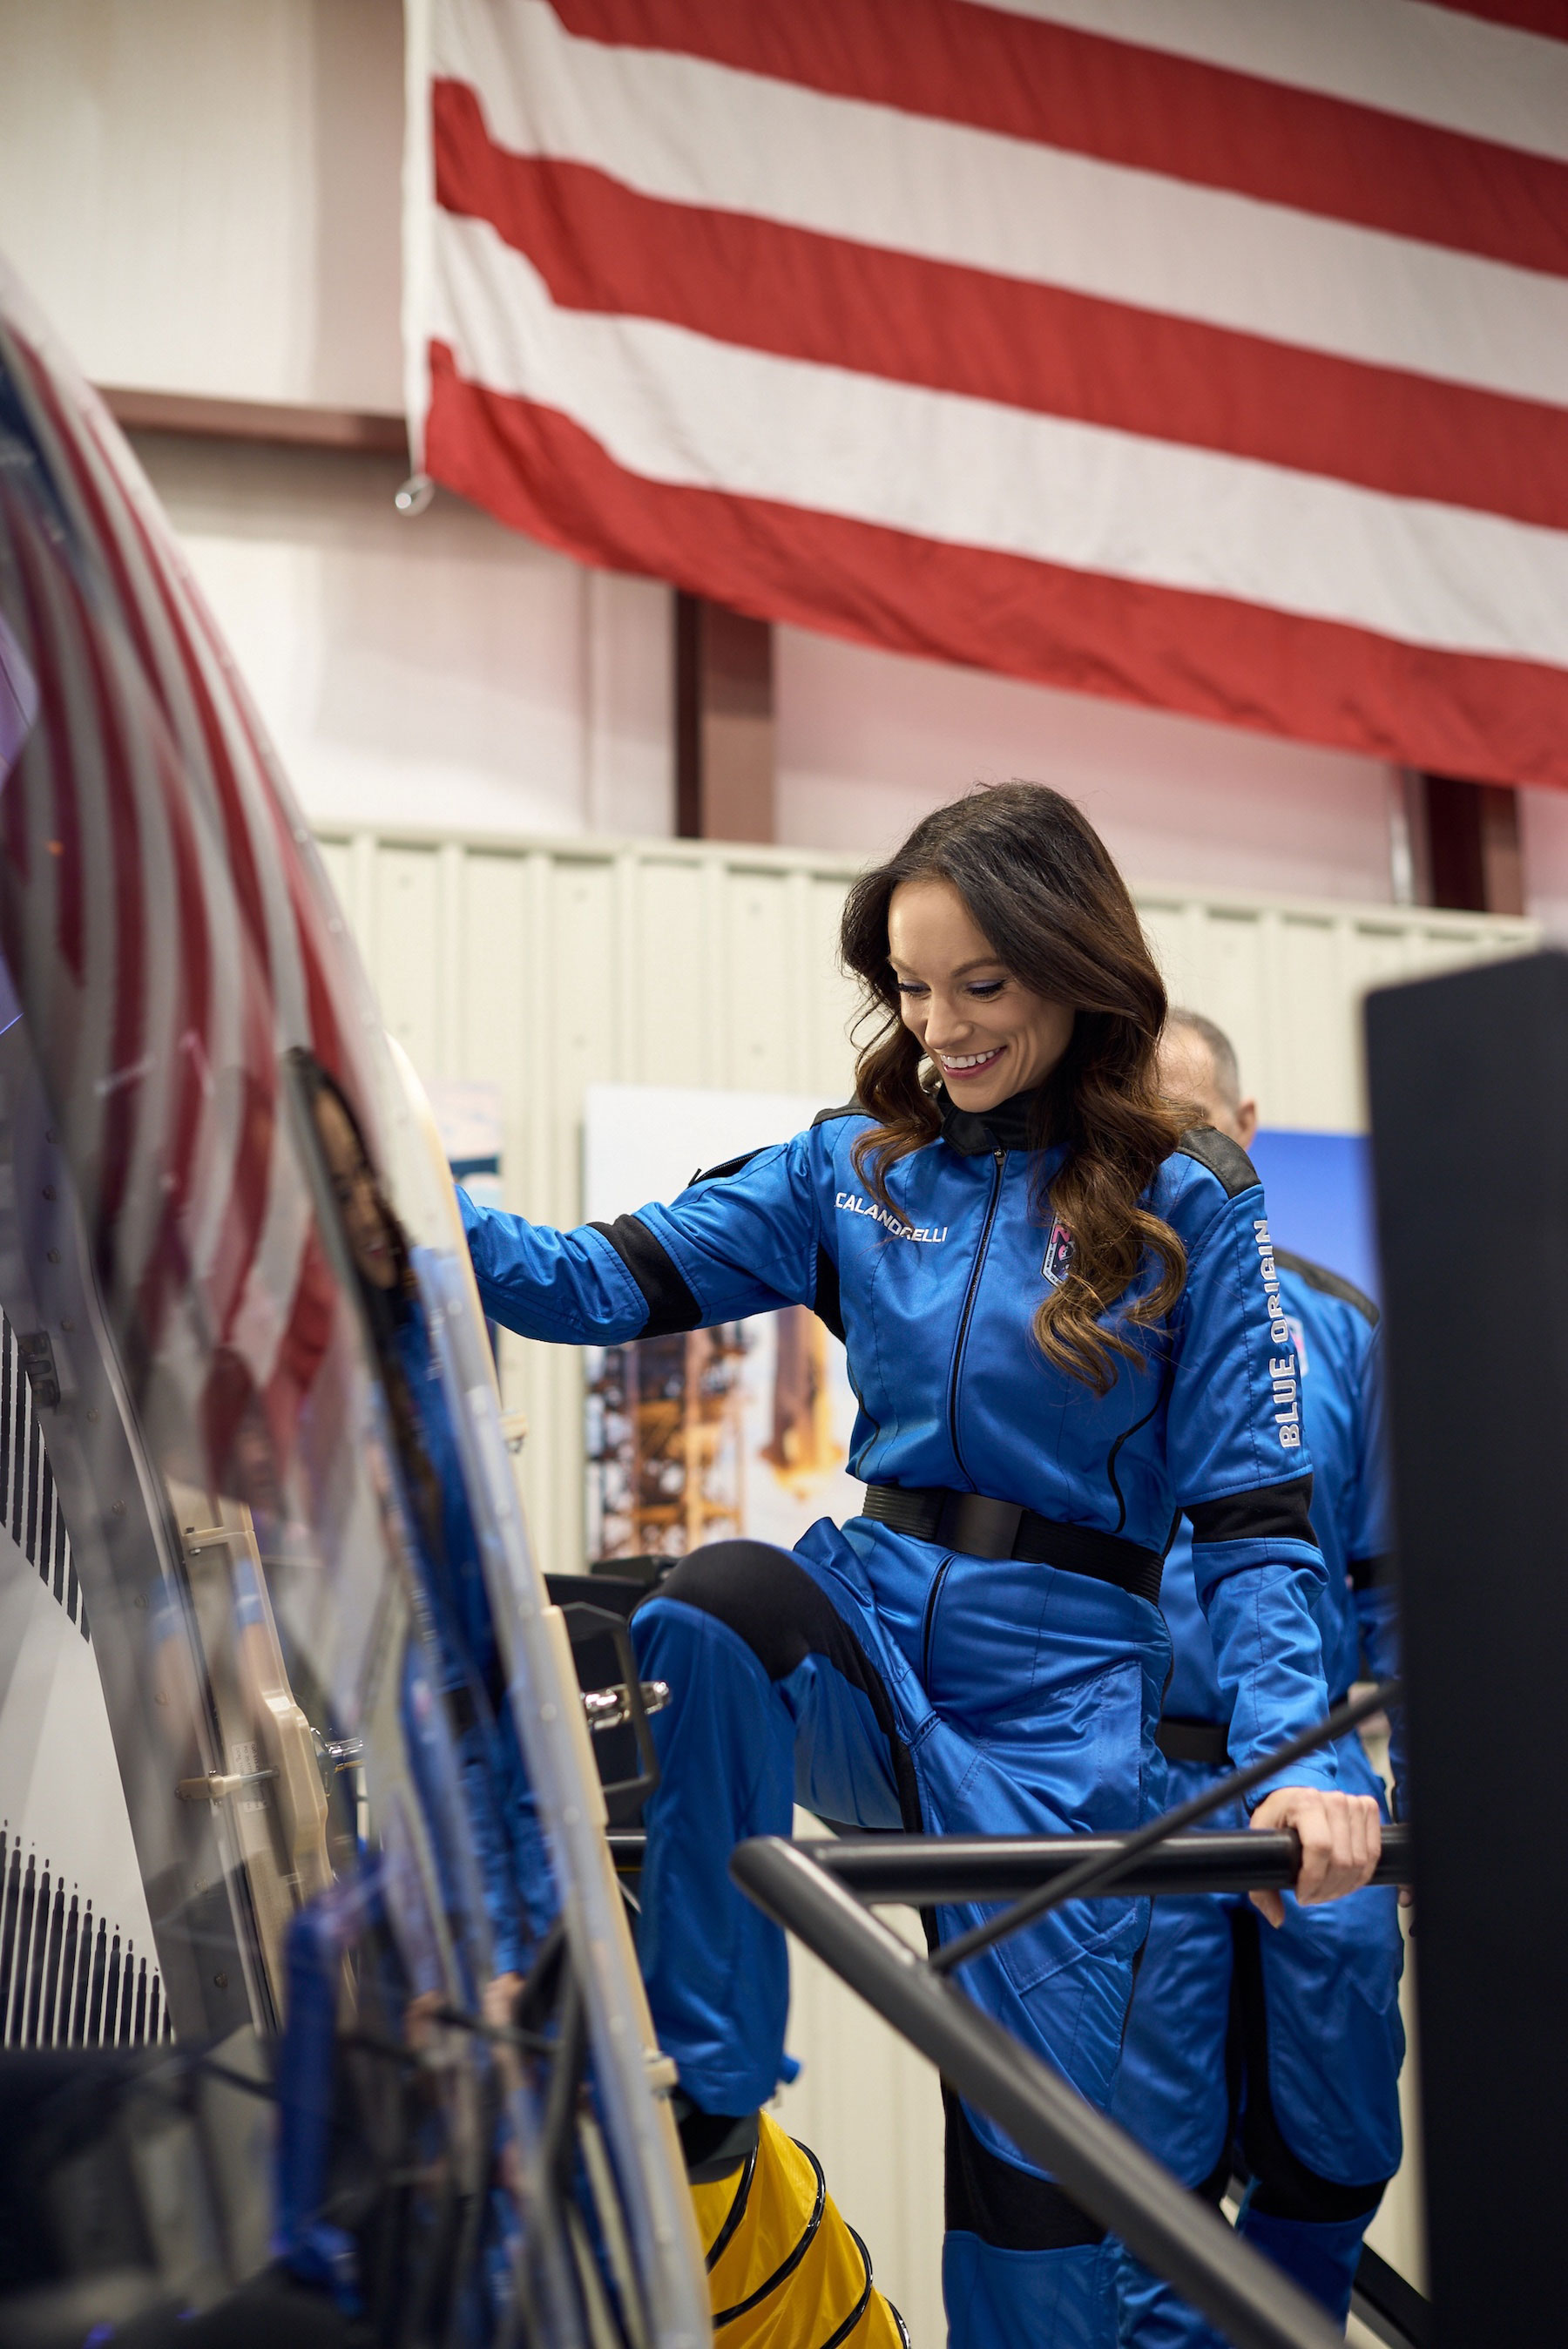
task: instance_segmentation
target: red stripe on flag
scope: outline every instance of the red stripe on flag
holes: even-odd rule
[[[1568,0],[1428,0],[1428,4],[1455,13],[1467,15],[1487,22],[1568,42]]]
[[[138,682],[152,701],[143,723],[159,766],[179,912],[175,934],[177,992],[172,1034],[158,1040],[171,1055],[172,1112],[168,1128],[150,1144],[163,1161],[164,1193],[157,1238],[140,1284],[144,1327],[156,1345],[166,1293],[192,1278],[178,1221],[193,1198],[195,1150],[213,1057],[213,981],[210,917],[187,793],[178,781],[180,723],[168,664],[155,651],[148,615],[120,543],[119,528],[129,522],[179,651],[182,636],[161,562],[133,503],[123,492],[117,470],[99,444],[111,486],[108,502],[82,445],[88,420],[65,413],[53,380],[31,353],[39,397],[47,404],[64,462],[90,519],[94,549],[109,569],[116,590],[116,607],[132,634],[138,660]],[[131,936],[141,983],[142,907],[128,905],[121,892],[121,933]],[[107,1125],[129,1119],[134,1090],[121,1087],[112,1098]],[[129,1122],[120,1152],[128,1174],[132,1146]],[[212,730],[202,726],[211,759]],[[117,1069],[131,1063],[117,1050]],[[91,638],[95,667],[98,658],[96,636]]]
[[[117,535],[89,467],[84,461],[77,438],[84,427],[79,414],[68,413],[60,396],[60,385],[34,347],[19,336],[14,337],[36,397],[46,412],[55,438],[57,460],[64,464],[85,506],[88,540],[110,571],[119,610],[130,632],[138,661],[150,686],[160,678],[160,666],[149,634],[140,601],[129,577]]]
[[[1568,787],[1568,673],[1525,661],[1431,651],[1339,624],[1301,618],[1225,598],[1135,584],[983,550],[956,547],[759,499],[659,484],[627,472],[566,416],[464,382],[447,347],[433,344],[426,450],[430,473],[511,524],[586,562],[660,577],[751,612],[886,647],[1348,749],[1424,768],[1502,781]]]
[[[571,33],[619,47],[682,52],[821,91],[977,128],[1552,274],[1568,274],[1568,164],[1342,99],[1080,30],[954,0],[791,0],[788,7],[743,6],[731,0],[552,0],[553,11]]]
[[[38,355],[26,350],[35,390],[55,429],[58,458],[81,500],[91,542],[112,578],[117,609],[131,634],[141,682],[156,699],[152,738],[171,758],[186,716],[195,716],[242,922],[266,982],[271,959],[266,918],[227,741],[169,573],[167,557],[121,483],[117,460],[99,429],[100,411],[67,412]],[[163,795],[174,847],[174,877],[181,908],[177,931],[181,995],[169,1045],[174,1092],[173,1117],[163,1134],[139,1137],[141,1146],[161,1156],[169,1190],[140,1290],[145,1326],[155,1344],[168,1293],[199,1275],[188,1261],[176,1216],[189,1206],[196,1178],[195,1154],[215,1048],[210,915],[186,796],[164,773]],[[275,1074],[264,997],[242,951],[235,955],[247,1115],[231,1175],[231,1192],[205,1283],[209,1309],[225,1336],[241,1299],[265,1220],[271,1149],[250,1145],[271,1135]],[[119,1170],[105,1211],[117,1215],[131,1160],[130,1098],[121,1089],[112,1097],[106,1123],[117,1137],[107,1162]],[[140,931],[136,926],[133,986],[122,967],[116,1006],[140,1005]],[[134,576],[120,533],[128,531],[140,551],[145,585]],[[169,633],[164,648],[156,646],[148,616],[155,600]],[[105,471],[101,482],[86,452],[90,439]],[[105,740],[117,740],[113,717],[105,712]],[[121,899],[122,946],[126,922],[139,923]],[[117,1068],[134,1058],[120,1045],[116,1051]],[[179,705],[181,685],[190,695],[190,711]]]
[[[1317,353],[1090,296],[867,246],[747,216],[644,197],[590,166],[511,154],[488,141],[477,97],[466,84],[433,85],[437,201],[449,212],[484,220],[534,264],[562,307],[655,318],[749,347],[1349,481],[1393,495],[1437,500],[1550,527],[1568,527],[1568,410]]]
[[[273,1048],[268,1011],[273,986],[272,953],[265,909],[240,784],[221,717],[186,623],[185,609],[170,576],[166,554],[152,539],[140,511],[128,499],[122,502],[160,602],[200,727],[225,854],[227,886],[233,894],[242,933],[231,945],[239,997],[240,1054],[245,1106],[242,1134],[234,1158],[231,1197],[207,1280],[210,1307],[223,1340],[228,1340],[264,1224],[276,1085]],[[204,1071],[213,1050],[205,1001],[198,1031]],[[170,680],[161,667],[155,671],[171,722]],[[194,1129],[182,1133],[180,1164],[183,1170]]]
[[[146,1330],[156,1345],[166,1288],[190,1278],[177,1219],[191,1199],[194,1149],[212,1056],[210,927],[186,798],[172,782],[179,715],[171,706],[166,666],[156,653],[141,597],[130,575],[116,523],[129,518],[165,603],[168,587],[135,508],[124,493],[113,461],[98,443],[113,487],[107,503],[82,444],[94,413],[67,411],[55,379],[36,350],[20,345],[34,390],[54,429],[57,458],[77,490],[91,544],[113,580],[116,610],[130,632],[137,663],[135,693],[148,692],[153,707],[139,713],[159,775],[169,825],[180,914],[175,932],[177,990],[173,1033],[151,1045],[143,1030],[146,994],[143,840],[122,727],[123,701],[103,667],[98,635],[84,607],[81,628],[97,681],[99,727],[122,873],[136,872],[143,888],[117,894],[117,969],[113,1085],[105,1110],[99,1237],[121,1211],[139,1149],[161,1160],[164,1182],[157,1234],[146,1261],[140,1290]],[[150,1137],[136,1122],[142,1079],[123,1076],[160,1043],[172,1052],[173,1117],[164,1133]]]

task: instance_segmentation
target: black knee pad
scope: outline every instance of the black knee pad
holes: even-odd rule
[[[859,1642],[820,1587],[787,1550],[754,1540],[730,1539],[707,1545],[683,1557],[643,1603],[658,1599],[673,1599],[721,1620],[753,1651],[772,1681],[786,1678],[812,1654],[820,1655],[870,1697],[879,1723],[892,1729],[893,1716],[885,1689]]]
[[[972,2232],[988,2245],[1007,2250],[1032,2251],[1092,2247],[1103,2241],[1107,2231],[1075,2205],[1059,2186],[998,2158],[977,2137],[958,2097],[944,2086],[943,2092],[945,2118],[944,2215],[947,2230]]]
[[[1261,2216],[1312,2223],[1339,2223],[1365,2216],[1369,2219],[1380,2203],[1387,2180],[1368,2184],[1342,2185],[1323,2178],[1299,2161],[1280,2140],[1284,2159],[1272,2158],[1265,2169],[1260,2169],[1249,2205]]]
[[[759,1541],[738,1538],[707,1544],[682,1557],[647,1598],[673,1599],[721,1620],[753,1651],[772,1680],[787,1677],[811,1651],[828,1652],[826,1640],[851,1637],[829,1602],[788,1551]]]
[[[878,1726],[888,1739],[904,1829],[919,1833],[923,1816],[913,1765],[898,1732],[897,1717],[881,1675],[825,1592],[788,1551],[762,1542],[737,1538],[707,1544],[684,1557],[644,1601],[672,1599],[721,1620],[751,1650],[772,1682],[785,1679],[811,1655],[820,1656],[849,1683],[864,1693]]]
[[[1251,2206],[1261,2216],[1309,2223],[1341,2223],[1376,2211],[1388,2181],[1343,2183],[1324,2178],[1301,2160],[1285,2140],[1273,2106],[1269,2086],[1266,2004],[1262,1967],[1259,1920],[1255,1909],[1239,1908],[1233,1927],[1235,1959],[1233,1991],[1244,2054],[1245,2105],[1241,2126],[1242,2148],[1253,2185]]]

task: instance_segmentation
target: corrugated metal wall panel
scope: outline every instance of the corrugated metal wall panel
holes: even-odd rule
[[[567,840],[522,842],[325,831],[320,844],[392,1030],[427,1076],[484,1078],[501,1088],[508,1200],[538,1220],[570,1223],[581,1217],[583,1092],[590,1081],[815,1092],[826,1105],[851,1091],[851,990],[836,967],[837,917],[856,859],[717,844]],[[1357,1130],[1364,1124],[1358,1021],[1361,994],[1389,978],[1527,949],[1538,935],[1525,921],[1155,888],[1134,891],[1174,999],[1209,1013],[1230,1030],[1267,1123],[1318,1130]],[[816,2148],[846,2213],[871,2243],[879,2274],[922,2343],[940,2340],[941,2123],[935,2076],[812,1961],[798,1958],[789,2044],[807,2068],[782,2101],[785,2122]],[[575,1350],[527,1346],[507,1338],[502,1357],[507,1396],[531,1421],[522,1469],[534,1538],[545,1566],[575,1570],[583,1556],[582,1366]],[[1397,2189],[1385,2213],[1387,2249],[1395,2230]]]

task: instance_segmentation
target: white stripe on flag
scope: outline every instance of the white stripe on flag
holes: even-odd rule
[[[924,536],[1358,626],[1419,645],[1568,665],[1568,535],[1470,511],[1389,497],[1316,476],[728,346],[665,323],[555,309],[538,274],[485,222],[438,216],[435,238],[435,337],[451,342],[464,375],[494,391],[535,400],[575,419],[624,468],[654,480],[769,499]]]
[[[434,70],[473,85],[493,140],[505,149],[590,164],[648,196],[757,216],[840,238],[1041,283],[1387,367],[1559,404],[1568,402],[1568,280],[1003,136],[821,93],[687,56],[614,47],[568,36],[544,0],[449,0],[437,17]]]
[[[1568,44],[1415,0],[979,0],[979,4],[1274,81],[1544,156],[1568,160]]]

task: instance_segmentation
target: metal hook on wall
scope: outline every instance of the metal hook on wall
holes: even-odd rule
[[[395,493],[394,503],[398,514],[411,518],[422,513],[429,505],[435,493],[436,484],[432,478],[423,471],[417,471],[409,476]]]

